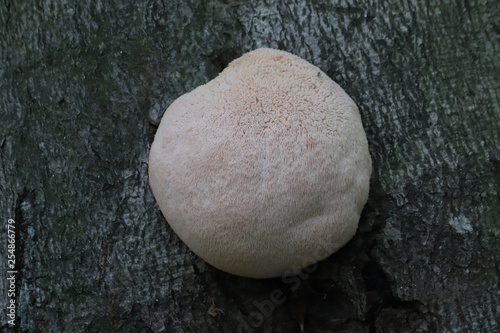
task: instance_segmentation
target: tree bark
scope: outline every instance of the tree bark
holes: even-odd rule
[[[5,232],[0,238],[1,249],[8,250],[8,219],[15,220],[15,268],[8,269],[8,251],[1,254],[0,310],[2,331],[23,332],[300,332],[300,323],[306,332],[499,332],[500,212],[500,71],[498,59],[500,7],[495,0],[421,1],[269,1],[257,2],[232,0],[188,1],[3,1],[0,5],[0,149],[0,209]],[[362,216],[358,233],[343,249],[296,277],[261,280],[246,279],[220,272],[194,255],[175,235],[161,215],[148,186],[147,166],[149,149],[162,113],[174,99],[215,77],[232,59],[258,47],[280,48],[300,56],[319,67],[343,87],[359,106],[374,162],[370,197]],[[9,325],[9,300],[15,299],[15,326]],[[7,297],[12,273],[15,277],[15,298]]]

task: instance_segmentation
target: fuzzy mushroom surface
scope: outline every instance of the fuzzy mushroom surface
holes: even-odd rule
[[[371,163],[367,141],[357,106],[344,90],[317,67],[291,53],[270,49],[257,49],[233,61],[214,79],[175,100],[165,112],[151,147],[149,161],[149,179],[154,196],[169,225],[193,252],[218,269],[240,276],[255,278],[267,278],[298,273],[300,269],[326,258],[348,242],[355,234],[362,209],[368,198]]]

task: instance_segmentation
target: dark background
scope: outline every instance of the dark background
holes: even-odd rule
[[[16,327],[7,326],[7,254],[1,254],[0,311],[2,332],[300,332],[300,322],[306,332],[497,332],[500,328],[500,194],[500,24],[500,7],[497,0],[391,1],[239,1],[235,0],[187,1],[0,1],[0,212],[5,230],[9,217],[16,221],[17,298]],[[370,197],[361,219],[358,233],[348,245],[293,282],[280,279],[256,280],[235,277],[212,268],[190,252],[165,223],[148,187],[147,166],[149,148],[161,116],[172,100],[215,77],[233,59],[260,46],[287,50],[315,64],[341,85],[359,106],[374,163]],[[213,305],[224,312],[214,317],[206,312]],[[7,231],[0,238],[1,249],[7,249]],[[279,304],[272,303],[276,290],[283,293]]]

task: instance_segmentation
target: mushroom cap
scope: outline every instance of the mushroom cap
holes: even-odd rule
[[[150,151],[149,166],[150,185],[159,207],[171,227],[192,251],[212,265],[224,271],[237,275],[254,278],[266,278],[299,273],[300,269],[327,257],[348,242],[355,234],[362,209],[368,198],[371,163],[366,136],[357,107],[350,97],[321,70],[304,60],[287,52],[270,49],[257,49],[233,61],[213,80],[180,97],[165,111]]]

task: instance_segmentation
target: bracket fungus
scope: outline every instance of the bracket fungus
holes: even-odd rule
[[[361,212],[368,198],[371,163],[366,136],[357,107],[344,90],[319,69],[305,60],[286,52],[272,49],[257,49],[233,61],[213,80],[180,97],[165,111],[150,151],[149,166],[150,184],[155,198],[164,216],[172,228],[194,253],[216,268],[237,275],[254,278],[267,278],[298,273],[300,269],[328,257],[351,239],[356,231]]]

